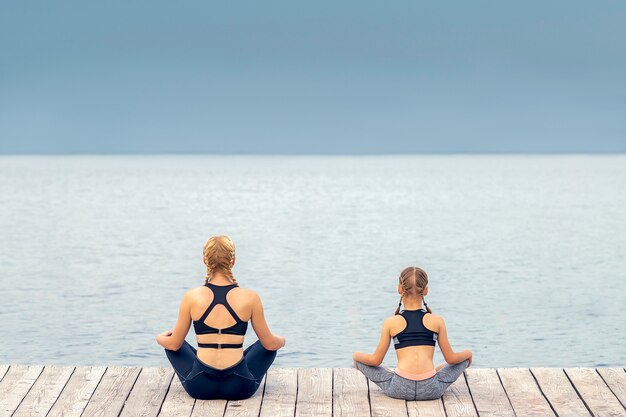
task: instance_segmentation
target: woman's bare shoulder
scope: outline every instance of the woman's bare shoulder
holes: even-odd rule
[[[196,301],[202,299],[206,298],[207,293],[209,292],[205,286],[198,286],[200,287],[195,287],[190,289],[186,291],[183,297],[183,302],[189,302],[191,303]]]
[[[241,297],[248,300],[255,300],[259,299],[259,296],[257,292],[251,289],[242,287],[237,287],[237,289]]]

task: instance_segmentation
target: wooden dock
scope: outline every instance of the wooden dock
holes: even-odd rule
[[[501,369],[471,368],[453,384],[440,400],[415,402],[390,399],[354,369],[331,368],[271,368],[256,396],[244,401],[194,400],[186,394],[170,369],[162,368],[0,365],[0,416],[97,416],[254,417],[294,417],[316,416],[329,417],[352,416],[362,417],[473,416],[626,416],[626,371],[621,368],[507,368]]]

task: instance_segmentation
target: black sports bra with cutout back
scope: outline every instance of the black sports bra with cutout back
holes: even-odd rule
[[[237,314],[229,304],[226,297],[229,291],[236,287],[235,284],[220,286],[208,283],[204,285],[212,291],[214,296],[213,300],[199,319],[193,321],[194,328],[196,335],[213,334],[225,334],[245,336],[249,322],[242,321]],[[212,310],[218,304],[224,306],[236,322],[236,323],[229,327],[220,329],[209,326],[204,322]],[[198,342],[198,348],[242,348],[244,343],[236,344],[204,343]]]
[[[425,327],[423,323],[423,317],[427,314],[427,310],[403,310],[400,314],[405,320],[407,324],[405,328],[393,337],[394,347],[398,349],[411,346],[435,346],[437,340],[438,334]]]

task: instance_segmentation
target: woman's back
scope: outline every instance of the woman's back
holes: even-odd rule
[[[254,301],[258,298],[253,291],[232,285],[217,285],[209,283],[204,286],[196,288],[190,291],[190,314],[193,321],[199,347],[197,355],[201,361],[218,369],[226,368],[236,363],[241,359],[243,352],[241,348],[221,348],[225,345],[230,346],[243,344],[247,324],[252,318]],[[215,329],[209,333],[207,329]]]
[[[157,342],[165,348],[166,355],[185,389],[192,397],[200,399],[214,399],[219,398],[233,400],[248,398],[259,388],[261,381],[276,356],[276,351],[285,345],[285,338],[272,334],[265,320],[263,306],[258,295],[252,290],[240,288],[232,271],[235,261],[235,253],[233,241],[226,236],[214,236],[208,240],[204,247],[203,256],[207,271],[205,285],[187,291],[181,301],[177,323],[172,331],[164,332],[157,336]],[[244,350],[243,345],[249,321],[259,339]],[[192,323],[196,334],[198,350],[184,340]]]

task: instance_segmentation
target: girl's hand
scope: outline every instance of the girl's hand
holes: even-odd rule
[[[166,331],[160,334],[159,336],[169,337],[170,336],[173,334],[173,331],[169,330],[171,331]]]
[[[465,349],[464,354],[467,355],[467,360],[469,360],[468,369],[471,366],[473,357],[473,352],[472,354],[471,350],[466,350]]]

